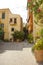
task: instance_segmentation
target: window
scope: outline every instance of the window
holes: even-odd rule
[[[14,18],[14,24],[18,21],[16,20],[18,19]]]
[[[14,31],[14,28],[12,28],[11,31]]]
[[[12,18],[10,18],[10,22],[12,22]]]
[[[5,19],[5,13],[2,13],[2,19]]]

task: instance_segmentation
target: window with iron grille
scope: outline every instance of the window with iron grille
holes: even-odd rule
[[[15,17],[14,20],[14,24],[17,23],[17,19]]]
[[[10,22],[12,22],[12,18],[10,18]]]
[[[5,19],[5,13],[2,13],[2,19]]]

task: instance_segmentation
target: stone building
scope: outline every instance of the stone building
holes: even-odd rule
[[[17,14],[12,14],[10,10],[8,9],[0,9],[0,24],[2,25],[4,32],[4,39],[8,40],[12,39],[12,33],[15,33],[13,32],[17,30],[18,31],[22,31],[23,27],[22,24],[23,26],[22,22],[23,24],[21,16]]]

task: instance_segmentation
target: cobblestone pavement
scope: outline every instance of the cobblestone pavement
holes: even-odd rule
[[[13,42],[9,43],[11,42],[7,43],[8,42],[4,43],[0,43],[0,65],[40,65],[42,64],[38,64],[35,59],[34,55],[32,53],[31,49],[33,45],[34,44],[28,44],[26,41],[24,42],[19,43],[21,42],[17,43],[18,42]]]

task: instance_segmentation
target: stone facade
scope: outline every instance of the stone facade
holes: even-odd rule
[[[0,23],[3,24],[4,28],[4,39],[10,40],[12,38],[12,34],[15,30],[20,31],[22,31],[23,27],[22,28],[23,23],[22,25],[22,19],[20,15],[16,14],[12,14],[10,10],[8,9],[0,9]]]

